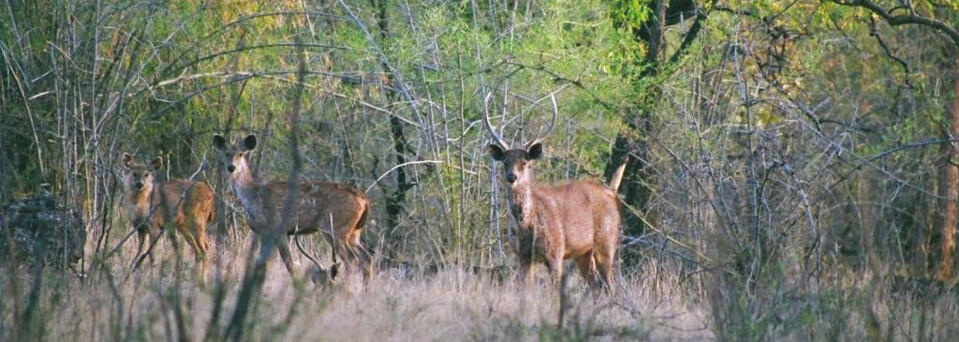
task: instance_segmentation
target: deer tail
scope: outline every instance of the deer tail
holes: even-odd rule
[[[610,179],[608,183],[608,188],[614,191],[617,191],[621,183],[624,173],[626,167],[629,159],[627,155],[624,159],[622,163],[616,170]]]
[[[365,227],[369,212],[370,212],[370,206],[369,201],[367,198],[364,205],[363,214],[362,212],[361,216],[356,225],[357,229],[361,230]]]

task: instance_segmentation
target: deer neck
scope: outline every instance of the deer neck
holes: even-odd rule
[[[148,216],[152,200],[151,196],[154,186],[153,184],[145,184],[143,188],[137,189],[132,187],[126,192],[129,199],[131,208],[135,213],[135,216],[142,218]]]
[[[229,180],[234,193],[243,206],[247,220],[252,224],[255,219],[261,217],[262,213],[258,212],[257,208],[262,208],[259,191],[262,187],[256,180],[251,173],[245,172],[236,174]]]
[[[513,217],[521,228],[527,227],[531,221],[534,209],[533,198],[533,193],[535,184],[527,184],[514,187],[510,189],[508,198],[510,211]]]

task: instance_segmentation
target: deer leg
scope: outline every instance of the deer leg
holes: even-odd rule
[[[200,252],[198,247],[193,233],[196,226],[197,225],[191,221],[191,223],[187,223],[177,226],[176,233],[182,235],[184,239],[194,253],[194,259],[198,262],[200,258]]]
[[[363,247],[360,240],[361,234],[361,230],[354,230],[351,235],[350,240],[351,246],[354,251],[356,251],[358,261],[357,266],[361,268],[363,275],[364,283],[368,284],[372,277],[373,271],[373,258],[367,249]]]
[[[134,265],[137,260],[143,255],[144,251],[144,247],[146,244],[148,237],[146,230],[137,229],[138,241],[138,245],[136,254],[134,260]],[[152,259],[151,262],[152,264]]]
[[[206,261],[209,249],[209,243],[205,231],[205,224],[198,224],[195,236],[195,242],[200,252],[200,259]]]
[[[195,262],[199,264],[205,259],[207,250],[204,224],[195,220],[193,223],[182,232],[194,253]]]
[[[523,287],[529,289],[534,285],[534,281],[533,264],[531,260],[525,260],[521,258],[520,263],[520,275]]]
[[[173,249],[177,271],[179,271],[182,266],[182,252],[178,235],[183,235],[189,245],[191,238],[184,232],[186,231],[185,222],[177,222],[169,223],[172,221],[167,221],[168,223],[160,227],[165,231]]]
[[[205,282],[206,274],[206,244],[204,231],[205,231],[203,223],[193,218],[190,225],[182,230],[185,239],[190,246],[194,254],[194,259],[198,274],[201,282]]]
[[[150,264],[151,266],[154,265],[155,260],[154,259],[154,251],[157,247],[160,242],[159,240],[160,236],[160,228],[151,225],[148,229],[149,237],[149,244],[146,252],[149,258]]]
[[[584,278],[591,287],[595,287],[597,284],[596,278],[597,270],[596,262],[592,252],[590,252],[581,256],[575,260],[580,271],[580,272]]]
[[[372,278],[373,270],[372,259],[372,255],[361,245],[355,245],[353,249],[357,255],[357,266],[360,267],[363,273],[363,278],[364,284],[368,284]]]
[[[200,264],[201,270],[203,277],[204,281],[209,267],[210,262],[208,254],[209,250],[209,243],[205,231],[206,227],[205,223],[197,225],[196,238],[197,245],[200,251]]]
[[[547,261],[547,265],[550,271],[552,279],[552,284],[558,288],[560,285],[562,279],[563,269],[563,261],[562,254],[558,256],[551,256]]]
[[[296,273],[293,266],[293,262],[292,257],[289,246],[289,241],[284,237],[280,237],[278,240],[277,248],[282,259],[292,279],[296,279]]]
[[[602,276],[602,286],[611,292],[613,288],[613,267],[615,251],[615,247],[611,245],[604,245],[594,249],[593,253],[597,267]]]

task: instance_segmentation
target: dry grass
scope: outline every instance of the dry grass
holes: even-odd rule
[[[477,274],[453,267],[433,273],[398,268],[380,269],[365,289],[358,274],[336,285],[316,285],[306,281],[292,281],[276,255],[269,260],[266,282],[251,307],[251,318],[244,326],[244,340],[346,340],[369,341],[445,340],[648,340],[660,341],[711,340],[953,340],[959,336],[955,323],[959,317],[959,307],[953,292],[914,282],[897,283],[892,278],[849,272],[825,278],[821,284],[798,291],[782,291],[770,280],[747,291],[733,283],[717,285],[714,277],[691,277],[681,281],[675,266],[646,264],[643,273],[624,277],[613,297],[589,290],[577,274],[570,277],[569,304],[562,327],[558,321],[560,294],[547,284],[545,272],[539,270],[539,286],[527,291],[512,278],[497,282],[490,274]],[[26,314],[33,277],[27,269],[13,270],[6,264],[0,273],[0,289],[5,299],[0,307],[0,340],[220,340],[235,308],[253,239],[248,236],[216,248],[208,284],[197,284],[190,252],[185,250],[179,264],[168,242],[160,246],[157,263],[126,277],[135,244],[129,243],[99,271],[92,271],[84,281],[49,270],[44,273],[38,305],[31,319]],[[302,274],[313,267],[306,258],[296,255]],[[307,250],[315,248],[313,239],[304,240]]]
[[[540,272],[540,286],[525,292],[512,278],[500,283],[487,276],[451,269],[432,274],[414,273],[399,269],[380,269],[373,281],[363,290],[358,274],[337,285],[318,286],[308,282],[291,280],[275,255],[269,260],[267,279],[253,311],[256,323],[248,326],[248,337],[253,340],[350,340],[367,341],[454,340],[612,339],[693,340],[713,339],[706,318],[707,310],[678,286],[662,286],[663,276],[627,278],[617,296],[610,297],[588,290],[578,275],[571,277],[570,304],[564,328],[558,327],[559,295],[546,284],[544,272]],[[85,281],[49,272],[45,275],[39,314],[42,338],[54,340],[176,339],[180,325],[189,340],[218,339],[230,318],[240,286],[250,245],[248,238],[241,246],[218,248],[208,285],[197,285],[189,252],[182,257],[181,272],[175,272],[177,259],[167,249],[160,249],[157,263],[124,279],[133,253],[131,243],[119,257],[111,259],[107,272],[92,272]],[[2,305],[4,328],[9,329],[25,320],[14,314],[31,279],[26,271],[8,272],[0,275],[4,298],[21,298]],[[308,269],[309,260],[299,256],[300,270]],[[212,316],[219,306],[220,317],[214,321]],[[15,336],[11,329],[0,336]]]

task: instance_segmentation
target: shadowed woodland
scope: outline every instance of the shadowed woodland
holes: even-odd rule
[[[943,341],[959,339],[955,252],[959,179],[959,2],[948,0],[522,0],[402,1],[288,0],[280,1],[2,0],[0,12],[0,340],[732,340],[890,340]],[[503,164],[491,157],[484,112],[501,138],[515,147],[541,137],[543,155],[529,166],[542,185],[578,180],[605,182],[627,161],[618,191],[621,222],[611,291],[596,291],[569,263],[558,283],[537,265],[533,286],[525,286],[514,247],[518,238]],[[361,249],[340,248],[323,233],[290,237],[253,231],[244,202],[231,187],[223,148],[214,147],[214,135],[232,142],[252,135],[257,139],[246,152],[250,169],[259,180],[337,182],[358,190],[354,196],[370,201],[359,241],[374,268],[370,279],[334,259]],[[131,172],[125,152],[158,182],[177,179],[207,183],[215,196],[204,245],[176,226],[170,213],[143,255],[125,191]],[[263,227],[288,225],[298,219],[292,196],[273,196],[279,208]],[[288,243],[292,252],[292,276],[274,251]]]

